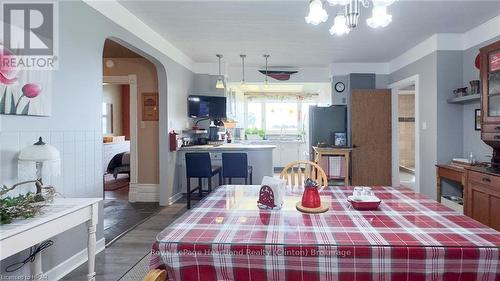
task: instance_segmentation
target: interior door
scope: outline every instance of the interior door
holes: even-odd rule
[[[392,185],[392,145],[391,140],[392,128],[391,124],[392,120],[391,109],[391,91],[387,89],[377,90],[352,90],[351,118],[352,140],[353,147],[352,158],[352,185],[365,185],[369,186],[378,185]]]

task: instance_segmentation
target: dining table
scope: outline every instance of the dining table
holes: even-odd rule
[[[226,280],[301,280],[305,281],[328,280],[465,280],[500,280],[500,233],[484,225],[406,187],[371,186],[375,195],[382,200],[377,210],[363,211],[354,209],[346,198],[353,193],[353,186],[335,186],[324,188],[320,193],[322,202],[326,202],[330,210],[318,214],[302,213],[296,209],[296,203],[300,201],[303,189],[286,189],[281,209],[259,209],[257,205],[260,185],[225,185],[219,187],[158,234],[152,246],[150,258],[150,269],[166,269],[169,280],[201,280],[205,281]]]

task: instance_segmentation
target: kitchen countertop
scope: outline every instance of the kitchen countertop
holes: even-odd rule
[[[236,143],[229,143],[231,144],[213,145],[197,145],[184,147],[180,148],[180,151],[196,151],[205,150],[216,151],[239,150],[260,150],[273,149],[277,147],[274,145],[263,145]]]

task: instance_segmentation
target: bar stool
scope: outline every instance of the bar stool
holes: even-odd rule
[[[245,178],[245,184],[248,184],[248,178],[250,178],[250,184],[254,183],[252,179],[253,175],[253,167],[248,165],[247,154],[245,153],[222,153],[222,161],[223,165],[222,174],[223,179],[229,178],[229,184],[233,183],[232,182],[232,178]]]
[[[187,188],[187,209],[190,209],[191,205],[191,193],[198,190],[200,199],[203,195],[202,184],[202,179],[207,177],[208,181],[208,194],[212,189],[212,184],[211,180],[214,175],[219,174],[219,185],[222,185],[222,181],[221,166],[212,166],[211,163],[210,155],[207,151],[207,153],[185,153],[186,161],[186,166]],[[195,189],[191,189],[191,178],[198,178],[198,185]]]

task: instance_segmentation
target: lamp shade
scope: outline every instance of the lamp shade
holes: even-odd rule
[[[38,142],[23,149],[19,154],[18,159],[22,161],[44,162],[47,161],[55,161],[60,160],[60,154],[58,150],[53,146],[44,143],[40,137]]]

